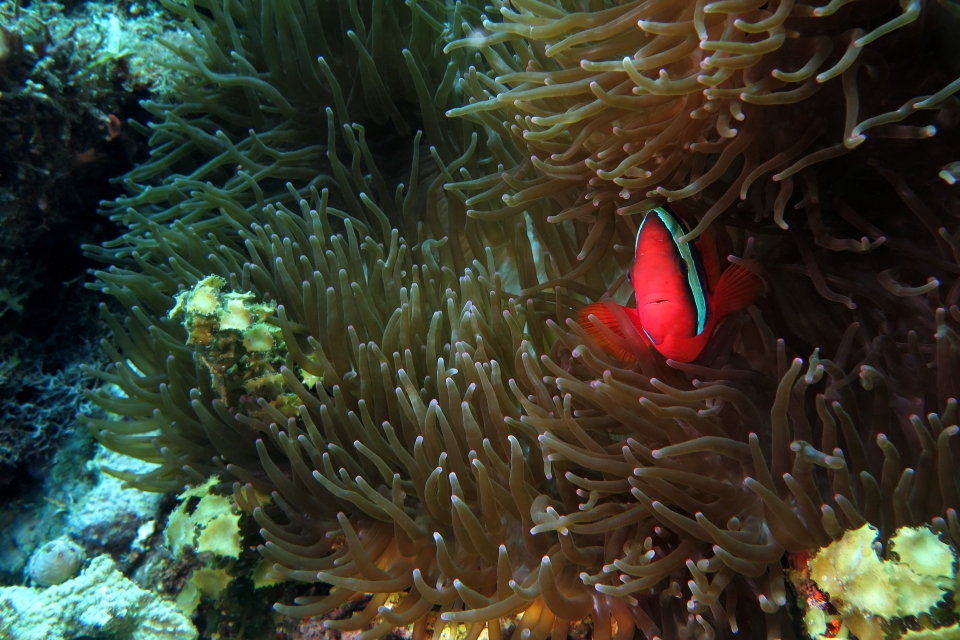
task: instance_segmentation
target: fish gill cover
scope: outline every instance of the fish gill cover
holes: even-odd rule
[[[415,636],[560,638],[585,621],[595,638],[778,637],[795,634],[785,570],[869,523],[884,545],[902,527],[925,526],[946,545],[960,545],[957,428],[960,385],[960,200],[948,185],[960,114],[956,61],[938,30],[956,23],[949,3],[776,1],[500,2],[261,0],[163,0],[193,37],[195,47],[169,43],[191,80],[177,84],[177,101],[147,103],[152,156],[125,177],[126,195],[103,206],[125,234],[87,252],[107,265],[93,284],[126,310],[103,313],[114,334],[104,348],[113,365],[94,373],[125,392],[90,396],[122,421],[91,420],[92,431],[106,447],[159,465],[152,472],[117,474],[144,491],[175,492],[216,475],[259,532],[248,538],[278,578],[325,588],[275,605],[278,612],[299,618],[322,616],[359,601],[351,618],[324,621],[324,627],[375,639],[407,626]],[[723,260],[754,269],[770,290],[755,305],[723,322],[694,363],[673,362],[648,349],[625,316],[606,338],[634,356],[629,362],[611,357],[576,319],[581,307],[608,297],[627,303],[626,277],[641,213],[667,201],[692,226],[687,241],[711,228]],[[957,611],[941,607],[888,623],[888,636],[957,627]],[[263,343],[222,322],[228,299],[258,305]],[[178,313],[205,286],[213,328],[203,334],[203,300]],[[271,384],[247,384],[247,370]]]

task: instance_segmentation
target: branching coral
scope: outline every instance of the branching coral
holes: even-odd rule
[[[687,238],[696,237],[764,178],[780,184],[774,207],[752,204],[758,218],[774,214],[779,225],[797,173],[813,164],[845,154],[869,137],[922,138],[935,134],[936,126],[894,125],[918,110],[939,108],[960,82],[936,87],[931,95],[899,96],[905,89],[882,77],[879,68],[912,56],[922,4],[913,0],[880,3],[832,2],[819,6],[797,2],[666,2],[658,0],[600,3],[572,9],[567,2],[497,2],[498,15],[462,26],[465,36],[447,45],[447,50],[479,51],[474,65],[464,70],[459,86],[469,103],[447,113],[479,122],[498,143],[497,171],[449,186],[462,193],[474,218],[501,220],[526,211],[552,221],[575,220],[587,226],[581,256],[605,252],[616,243],[630,247],[632,239],[614,216],[641,213],[665,202],[704,197],[689,212],[696,225]],[[884,105],[898,99],[907,101],[901,109],[883,113]]]

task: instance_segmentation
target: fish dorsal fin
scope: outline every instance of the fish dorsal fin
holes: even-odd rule
[[[632,362],[637,360],[636,356],[630,351],[612,341],[598,328],[590,321],[589,316],[593,315],[616,336],[626,341],[626,335],[617,318],[611,310],[602,302],[590,304],[580,310],[578,318],[579,323],[588,335],[605,351],[621,361]],[[630,312],[634,310],[624,308],[624,312]]]
[[[713,297],[713,312],[718,322],[724,318],[737,311],[747,308],[764,290],[763,280],[752,270],[738,264],[733,264],[722,273]],[[755,261],[747,261],[754,265],[759,266]]]
[[[635,256],[638,251],[640,238],[644,225],[651,215],[656,215],[670,233],[680,257],[686,266],[687,282],[697,313],[696,335],[702,333],[706,327],[707,317],[707,304],[702,274],[689,244],[678,241],[686,232],[679,222],[666,207],[659,207],[646,213],[638,231],[635,249]]]

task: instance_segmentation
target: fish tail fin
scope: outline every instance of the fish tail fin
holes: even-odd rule
[[[711,230],[707,228],[695,244],[699,252],[704,269],[709,289],[714,292],[717,289],[721,275],[721,268],[717,252],[716,244],[714,236]]]
[[[723,271],[713,296],[715,317],[719,321],[737,311],[747,308],[764,290],[763,280],[752,270],[738,264],[735,264]],[[751,260],[751,264],[757,264]]]
[[[586,333],[606,352],[623,361],[636,361],[636,357],[631,351],[616,343],[589,319],[590,314],[594,316],[616,337],[626,343],[626,337],[619,321],[612,311],[602,302],[590,304],[580,310],[578,318],[579,323]]]

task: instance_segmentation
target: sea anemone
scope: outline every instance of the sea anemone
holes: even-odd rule
[[[144,102],[154,121],[149,127],[131,121],[135,130],[150,137],[152,157],[124,177],[127,194],[104,205],[106,214],[127,229],[123,237],[102,247],[86,247],[87,252],[109,263],[119,260],[135,265],[134,251],[141,256],[158,249],[148,230],[150,223],[190,225],[196,232],[229,231],[231,218],[247,226],[252,220],[249,211],[260,211],[268,200],[295,203],[315,190],[330,188],[333,203],[361,224],[381,226],[360,196],[375,191],[386,214],[397,215],[393,191],[408,171],[415,130],[422,127],[429,131],[431,147],[417,151],[437,154],[444,164],[455,161],[460,127],[446,123],[441,111],[453,80],[453,63],[440,54],[437,38],[448,11],[439,2],[422,2],[409,9],[390,2],[346,2],[293,0],[232,2],[163,0],[166,8],[185,19],[184,28],[194,37],[193,47],[164,42],[180,59],[176,68],[190,78],[177,85],[177,102]],[[391,160],[388,174],[375,173],[368,182],[356,166],[343,166],[337,158],[337,145],[351,153],[360,149]],[[225,200],[217,190],[230,194]],[[287,183],[297,186],[289,193]]]
[[[365,609],[326,626],[378,638],[398,626],[466,624],[474,636],[485,628],[493,636],[519,612],[518,629],[541,638],[589,617],[597,634],[631,635],[637,626],[649,637],[728,630],[780,633],[787,599],[781,565],[783,554],[820,547],[868,521],[883,532],[931,520],[943,533],[957,537],[957,476],[950,446],[958,405],[952,397],[936,397],[943,414],[897,420],[915,401],[869,361],[897,357],[897,343],[881,339],[855,347],[856,324],[832,361],[815,351],[807,363],[789,359],[758,312],[741,321],[735,341],[727,334],[702,365],[668,365],[640,352],[637,367],[611,362],[561,304],[542,327],[535,300],[520,303],[504,289],[492,255],[454,277],[449,242],[428,239],[413,247],[394,233],[388,244],[359,240],[351,222],[342,234],[333,234],[323,196],[297,211],[267,206],[260,222],[198,255],[194,233],[153,227],[171,259],[201,273],[218,273],[235,290],[278,302],[275,322],[289,353],[279,372],[298,409],[292,417],[262,396],[232,407],[215,390],[179,322],[165,317],[174,300],[146,275],[116,270],[100,275],[108,291],[132,306],[126,328],[114,322],[117,341],[128,349],[102,377],[120,386],[128,397],[96,400],[126,420],[94,422],[99,439],[113,449],[160,463],[158,470],[124,479],[145,489],[168,490],[215,473],[233,477],[236,500],[261,526],[261,553],[285,579],[334,584],[329,595],[298,599],[277,609],[298,617],[324,615],[352,598],[375,594]],[[757,368],[746,367],[734,345],[759,337]],[[939,348],[935,368],[952,376],[958,365],[955,349]],[[942,342],[953,334],[942,311],[936,317]],[[530,252],[526,235],[517,234],[512,252]],[[384,605],[395,592],[405,594],[391,609]],[[320,379],[310,389],[302,384],[307,373]],[[182,281],[192,287],[203,279],[193,274]],[[147,299],[167,300],[158,313]]]
[[[128,180],[133,193],[109,207],[129,233],[93,253],[110,263],[93,285],[126,309],[122,317],[103,309],[114,338],[103,346],[114,364],[94,374],[124,391],[90,396],[122,420],[91,420],[92,431],[108,448],[158,464],[150,473],[117,475],[142,490],[175,491],[215,476],[260,527],[260,553],[284,579],[330,587],[275,606],[288,616],[321,616],[357,600],[352,617],[323,624],[370,639],[410,625],[415,639],[462,624],[468,640],[519,632],[524,639],[562,638],[574,622],[588,622],[596,638],[707,638],[735,633],[772,638],[791,633],[784,556],[823,547],[869,522],[886,539],[899,527],[929,523],[944,540],[960,545],[960,492],[954,459],[960,362],[957,240],[902,180],[879,163],[871,176],[912,210],[864,220],[845,190],[804,177],[805,228],[718,226],[717,243],[732,262],[759,257],[772,292],[755,307],[723,323],[695,363],[666,362],[635,335],[612,336],[637,362],[612,359],[573,318],[587,302],[618,291],[624,276],[612,270],[614,239],[636,231],[630,216],[598,216],[591,228],[573,215],[548,225],[544,204],[523,205],[516,220],[496,215],[468,217],[455,176],[469,179],[513,154],[499,123],[487,123],[485,142],[463,122],[438,119],[467,56],[457,48],[446,66],[437,51],[480,14],[469,5],[409,4],[409,15],[384,14],[378,1],[340,16],[355,60],[312,106],[299,84],[318,71],[299,31],[320,9],[312,3],[210,3],[180,9],[193,21],[202,54],[181,51],[200,84],[184,87],[187,102],[157,109],[155,157]],[[368,124],[390,110],[356,40],[372,49],[386,29],[393,44],[422,35],[430,64],[402,51],[425,132],[379,147],[348,117],[361,94],[384,110],[356,108]],[[483,52],[516,63],[496,37],[520,45],[512,30],[478,40]],[[564,29],[575,22],[545,3],[516,3]],[[480,184],[490,199],[518,187],[508,171]],[[709,154],[683,150],[676,166],[707,171]],[[393,177],[401,146],[410,157],[405,185]],[[924,233],[935,233],[944,246],[921,257]],[[863,224],[871,241],[844,240],[844,234]],[[313,110],[311,118],[285,110],[295,100]],[[758,6],[741,21],[769,21]],[[238,136],[262,116],[266,130]],[[323,61],[349,55],[332,44]],[[496,82],[468,71],[465,82]],[[281,27],[293,49],[276,44]],[[627,15],[632,4],[600,15]],[[612,50],[629,38],[613,34]],[[727,52],[715,61],[751,55]]]
[[[944,100],[960,87],[928,72],[933,65],[916,53],[923,36],[920,0],[868,3],[835,1],[819,6],[790,1],[659,2],[652,0],[570,6],[567,2],[501,2],[482,21],[463,26],[466,36],[447,45],[446,50],[478,52],[458,84],[468,103],[447,112],[479,123],[504,151],[496,154],[497,170],[449,186],[462,194],[473,218],[501,220],[526,212],[554,222],[573,220],[584,227],[580,260],[608,252],[615,245],[633,246],[629,230],[616,216],[640,214],[666,202],[694,199],[687,207],[695,224],[685,239],[693,239],[741,200],[757,193],[771,176],[776,186],[775,200],[748,199],[748,210],[759,219],[771,216],[780,227],[799,172],[815,164],[849,153],[869,137],[922,139],[935,135],[937,126],[895,125],[917,111],[943,108]],[[904,79],[922,64],[919,83]]]

